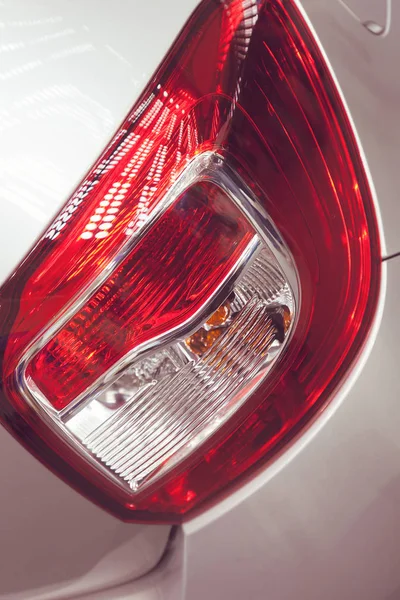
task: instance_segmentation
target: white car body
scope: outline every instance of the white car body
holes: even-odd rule
[[[176,600],[294,599],[389,600],[400,598],[400,531],[399,506],[400,490],[399,385],[397,362],[400,327],[397,308],[400,290],[399,241],[400,204],[397,200],[398,152],[400,141],[400,80],[397,76],[396,57],[400,51],[400,13],[386,0],[302,0],[302,8],[326,55],[352,117],[376,192],[376,205],[380,218],[383,260],[381,293],[374,325],[361,357],[328,405],[285,452],[231,494],[177,528],[168,544],[171,528],[164,525],[138,525],[122,523],[75,492],[31,456],[4,429],[0,427],[0,509],[0,600],[56,600],[76,598],[151,600],[157,598]],[[137,0],[2,0],[0,8],[0,282],[6,280],[99,155],[149,79],[197,3],[196,0],[154,0],[150,5]]]

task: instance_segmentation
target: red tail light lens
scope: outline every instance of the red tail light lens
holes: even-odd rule
[[[329,398],[358,354],[371,324],[379,290],[380,249],[372,199],[355,138],[339,94],[319,48],[296,3],[277,0],[203,0],[152,80],[108,147],[51,226],[1,290],[0,325],[3,346],[0,408],[2,422],[37,456],[78,489],[123,519],[175,521],[282,448]]]
[[[225,280],[255,236],[254,230],[219,188],[205,182],[200,182],[186,190],[137,243],[105,282],[97,288],[86,302],[33,358],[27,370],[27,377],[31,378],[52,405],[58,409],[64,408],[81,394],[130,351],[166,334],[188,321],[202,308],[221,282]]]

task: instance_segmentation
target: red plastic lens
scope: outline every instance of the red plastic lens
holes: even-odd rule
[[[207,182],[201,182],[186,190],[154,225],[147,236],[142,238],[122,263],[81,308],[36,355],[27,369],[27,374],[55,408],[62,409],[90,386],[113,365],[127,353],[189,320],[206,302],[234,266],[255,234],[250,225],[226,197],[221,189]]]
[[[380,247],[372,199],[354,135],[339,94],[319,48],[294,0],[202,1],[140,99],[104,153],[53,224],[1,291],[0,326],[4,347],[0,407],[3,423],[43,461],[90,497],[124,519],[175,520],[240,477],[249,468],[260,464],[290,440],[335,391],[360,351],[374,316],[380,281]],[[103,272],[130,236],[135,236],[191,160],[205,152],[216,152],[237,172],[275,224],[296,262],[301,295],[297,324],[283,358],[234,418],[175,470],[133,500],[73,450],[45,420],[41,420],[20,392],[19,363],[27,350]],[[195,191],[196,206],[191,206],[191,194],[182,196],[119,267],[33,358],[27,374],[55,408],[63,408],[129,350],[146,341],[147,323],[153,318],[151,336],[161,333],[197,310],[225,276],[253,234],[246,220],[234,213],[232,222],[224,218],[228,209],[222,193],[199,186]]]

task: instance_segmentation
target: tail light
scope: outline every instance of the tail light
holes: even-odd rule
[[[174,521],[277,452],[324,405],[358,354],[372,321],[379,288],[379,242],[372,199],[353,132],[331,74],[295,0],[204,0],[191,18],[135,107],[125,120],[113,140],[47,231],[1,290],[0,328],[3,348],[0,408],[2,423],[41,460],[78,489],[109,510],[126,520]]]

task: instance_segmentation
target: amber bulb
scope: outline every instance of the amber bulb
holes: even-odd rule
[[[217,327],[225,324],[229,317],[230,317],[231,311],[230,305],[229,301],[227,301],[219,307],[209,318],[206,323],[210,327]]]
[[[292,316],[290,311],[288,307],[284,306],[283,308],[282,315],[284,331],[286,333],[288,330],[290,326],[292,320]]]
[[[222,334],[224,330],[221,328],[216,328],[211,330],[207,330],[203,328],[201,328],[187,339],[186,343],[192,352],[197,355],[202,356],[208,350],[212,347],[214,343]]]

